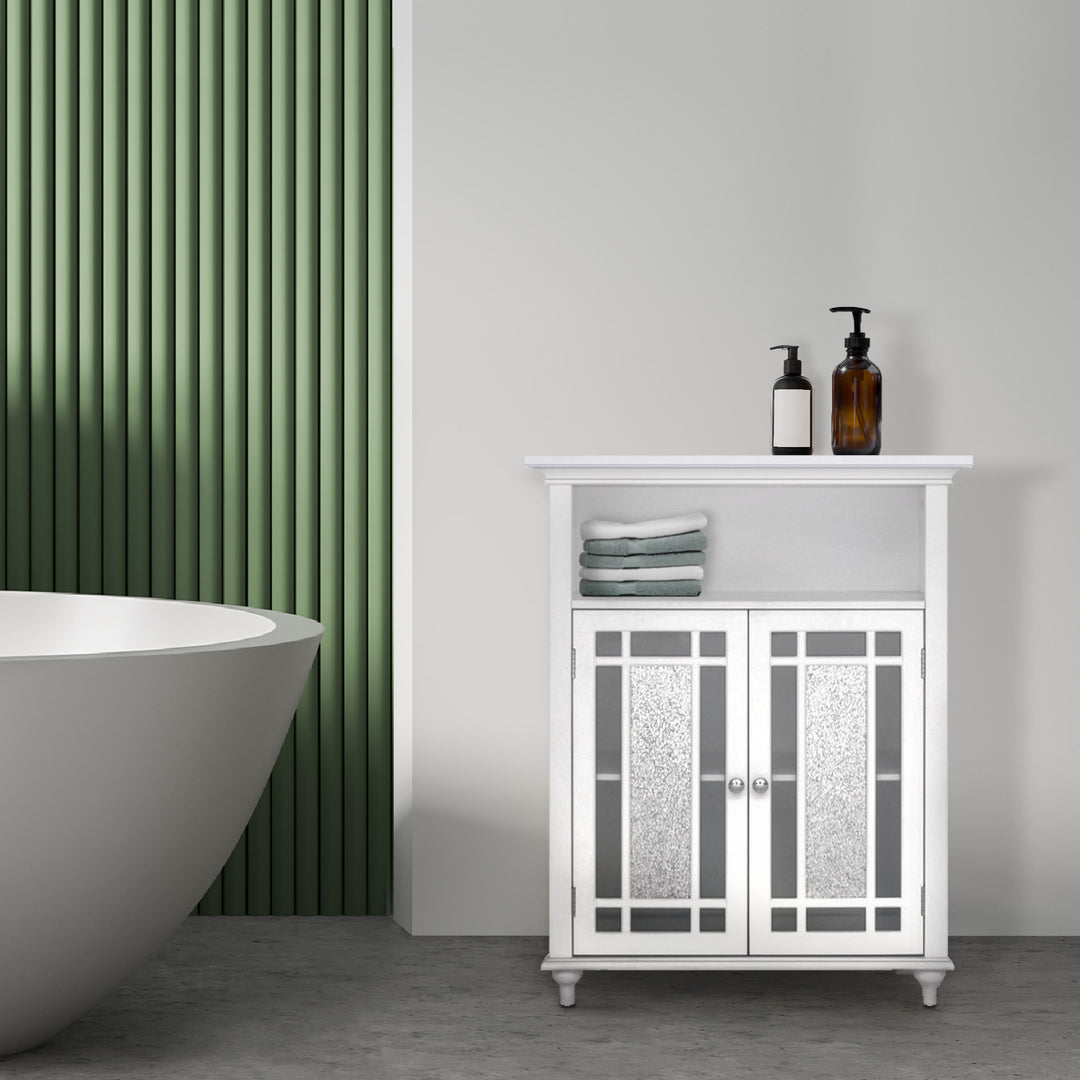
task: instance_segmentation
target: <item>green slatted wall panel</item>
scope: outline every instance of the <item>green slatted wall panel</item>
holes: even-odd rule
[[[150,595],[278,608],[317,618],[327,627],[320,653],[272,777],[241,841],[199,906],[200,913],[363,914],[386,912],[390,873],[389,515],[390,0],[0,0],[3,213],[6,239],[0,307],[6,343],[0,459],[0,583],[6,588]]]

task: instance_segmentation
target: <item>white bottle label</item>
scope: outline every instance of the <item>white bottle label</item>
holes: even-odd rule
[[[811,391],[807,389],[778,389],[773,392],[774,396],[773,447],[798,448],[811,447]]]

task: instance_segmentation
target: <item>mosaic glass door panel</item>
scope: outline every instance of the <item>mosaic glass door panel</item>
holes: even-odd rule
[[[920,611],[762,611],[750,613],[749,683],[750,791],[750,953],[758,955],[813,954],[916,954],[922,952],[922,675],[923,619]]]
[[[574,949],[576,954],[639,955],[725,955],[746,953],[746,631],[747,612],[579,611],[574,615],[574,780],[575,886]]]

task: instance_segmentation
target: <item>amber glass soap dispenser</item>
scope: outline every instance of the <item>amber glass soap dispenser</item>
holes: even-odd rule
[[[846,357],[834,370],[832,377],[832,450],[835,455],[876,455],[880,453],[880,432],[882,403],[881,372],[868,358],[869,338],[861,332],[861,316],[870,313],[869,309],[848,306],[831,308],[830,312],[850,312],[854,320],[854,332],[845,339]]]

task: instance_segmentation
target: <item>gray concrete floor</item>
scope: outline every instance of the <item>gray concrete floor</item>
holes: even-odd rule
[[[561,1010],[551,978],[537,970],[547,945],[542,937],[411,938],[387,918],[202,918],[190,918],[163,949],[94,1010],[36,1050],[0,1061],[0,1078],[205,1080],[336,1078],[446,1080],[558,1077],[741,1080],[791,1077],[836,1080],[1080,1080],[1080,938],[960,938],[951,945],[957,970],[944,980],[937,1009],[924,1009],[913,977],[882,973],[587,973],[578,986],[578,1006]]]

